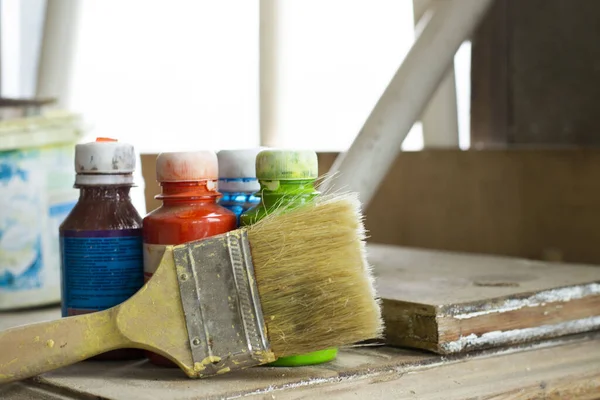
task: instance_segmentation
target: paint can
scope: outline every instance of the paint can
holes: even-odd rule
[[[79,193],[72,187],[74,146],[80,137],[83,130],[80,116],[65,112],[55,112],[44,115],[0,121],[0,311],[60,303],[60,262],[58,228],[76,203]]]

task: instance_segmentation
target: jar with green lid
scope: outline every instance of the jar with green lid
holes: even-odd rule
[[[256,194],[261,200],[259,204],[244,212],[240,218],[240,226],[247,226],[257,222],[280,207],[293,208],[309,201],[319,194],[314,185],[318,175],[318,165],[317,156],[314,151],[299,151],[268,149],[260,152],[256,158],[256,175],[261,187],[260,191]],[[337,357],[337,347],[304,354],[280,358],[270,365],[279,366],[298,366],[319,364],[333,360]]]

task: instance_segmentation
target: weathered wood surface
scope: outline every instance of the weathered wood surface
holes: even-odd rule
[[[600,333],[590,333],[509,348],[479,351],[465,355],[440,356],[430,353],[390,347],[355,348],[343,350],[335,362],[312,367],[294,368],[280,368],[262,367],[203,380],[189,380],[179,370],[156,367],[143,360],[127,362],[84,362],[20,383],[0,386],[0,398],[4,400],[133,399],[191,400],[247,397],[261,399],[370,399],[533,399],[594,399],[600,396]],[[58,309],[27,312],[26,323],[48,319],[49,314],[59,315]],[[0,319],[5,327],[10,325],[15,314],[0,313]],[[16,320],[17,325],[23,323],[24,316],[20,314]]]
[[[329,400],[342,399],[413,399],[424,400],[443,399],[447,400],[460,399],[492,399],[501,400],[550,399],[556,400],[571,399],[600,399],[600,341],[596,338],[590,340],[567,342],[556,347],[553,342],[517,350],[508,350],[503,353],[481,353],[471,358],[449,358],[434,364],[423,366],[406,366],[364,375],[343,381],[337,384],[329,383],[317,387],[301,386],[296,389],[273,393],[274,397],[263,396],[262,398],[291,399],[297,400],[302,399],[325,398]]]
[[[154,367],[145,362],[116,362],[112,363],[86,362],[41,377],[26,383],[0,387],[0,397],[7,400],[106,399],[114,400],[129,399],[174,399],[187,400],[233,398],[284,399],[442,399],[598,399],[600,394],[600,334],[579,336],[501,351],[479,352],[471,356],[432,357],[406,350],[385,348],[343,351],[336,363],[307,368],[256,368],[236,374],[225,375],[205,380],[190,380],[179,374],[177,370]]]
[[[383,312],[386,323],[386,340],[388,344],[421,348],[444,354],[508,345],[593,330],[600,328],[600,268],[593,266],[551,263],[503,257],[487,256],[409,249],[392,246],[371,244],[368,248],[370,262],[374,265],[379,293],[383,300]]]
[[[385,399],[461,399],[484,398],[513,399],[554,398],[591,399],[600,394],[600,338],[570,338],[565,342],[550,342],[497,353],[484,352],[468,358],[456,357],[445,358],[387,347],[343,351],[335,362],[319,366],[298,368],[280,368],[262,367],[204,380],[188,380],[177,371],[151,366],[147,362],[129,363],[116,363],[111,369],[102,363],[86,363],[43,376],[37,381],[38,385],[75,396],[88,396],[114,400],[129,399],[179,399],[183,400],[248,397],[266,399],[303,399],[326,398],[339,399],[362,398]]]

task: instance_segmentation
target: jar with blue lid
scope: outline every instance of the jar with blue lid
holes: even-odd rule
[[[218,166],[219,172],[218,189],[222,195],[219,204],[235,213],[239,227],[239,218],[242,213],[260,202],[260,198],[254,195],[260,190],[260,185],[256,177],[255,163],[256,155],[263,149],[259,148],[254,149],[222,150],[218,152]]]

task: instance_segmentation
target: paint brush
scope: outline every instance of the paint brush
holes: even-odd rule
[[[156,273],[135,295],[123,303],[108,310],[13,328],[0,333],[0,383],[19,380],[81,361],[107,351],[123,348],[138,348],[152,351],[172,360],[190,377],[203,377],[272,362],[279,357],[300,354],[353,343],[382,336],[382,323],[379,304],[375,296],[372,277],[365,255],[364,232],[359,202],[354,195],[338,195],[318,199],[292,210],[280,210],[252,226],[210,238],[167,248]]]

